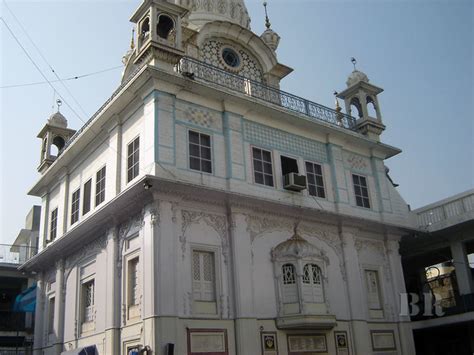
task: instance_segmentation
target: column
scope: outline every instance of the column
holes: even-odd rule
[[[37,298],[36,302],[35,319],[34,338],[33,355],[43,355],[42,346],[43,334],[44,312],[45,285],[43,272],[38,275],[37,286],[37,292],[36,296]]]
[[[363,281],[364,279],[360,269],[358,253],[355,246],[355,239],[356,235],[354,231],[343,227],[341,231],[341,236],[343,249],[344,265],[346,272],[346,287],[351,315],[351,321],[352,339],[354,346],[354,354],[369,354],[373,351],[368,340],[370,336],[367,324],[367,301],[365,298],[363,290],[364,285]]]
[[[463,242],[458,241],[451,244],[450,247],[456,273],[456,277],[460,295],[465,295],[474,293],[474,288],[471,271],[470,269],[465,246]]]
[[[253,289],[252,281],[251,258],[251,240],[247,225],[246,216],[238,211],[231,211],[230,216],[231,222],[230,235],[234,288],[235,316],[235,330],[237,353],[239,355],[257,354],[261,351],[259,345],[257,320],[255,316],[255,309],[253,293],[248,291]]]
[[[401,299],[406,293],[406,289],[400,253],[399,252],[399,240],[387,240],[386,245],[389,263],[392,276],[392,288],[394,292],[395,307],[396,311],[396,316],[399,323],[398,324],[401,345],[402,355],[410,355],[415,353],[415,347],[412,329],[411,330],[410,317],[407,315],[400,315],[400,310]]]
[[[118,264],[119,233],[118,228],[119,227],[115,226],[108,231],[107,240],[107,270],[106,272],[107,276],[106,299],[105,352],[108,354],[120,354],[120,320],[121,308],[120,310],[121,298],[120,278],[118,268],[122,266]]]
[[[64,270],[64,259],[60,259],[56,264],[56,288],[55,293],[54,328],[56,336],[54,343],[54,352],[56,355],[60,355],[63,350],[64,334],[64,321],[65,299]]]

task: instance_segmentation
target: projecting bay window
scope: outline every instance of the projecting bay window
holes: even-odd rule
[[[128,265],[127,276],[128,277],[127,284],[127,289],[128,315],[128,319],[136,318],[140,316],[140,308],[141,290],[140,285],[139,258],[138,256],[128,261]]]
[[[188,135],[189,141],[189,159],[190,169],[208,173],[212,173],[211,145],[211,137],[208,135],[192,131],[189,131]]]
[[[51,212],[50,223],[50,229],[49,240],[50,242],[55,240],[57,235],[57,230],[58,212],[58,208],[56,208]]]
[[[105,192],[106,172],[106,167],[104,166],[103,168],[99,170],[96,174],[96,180],[95,201],[95,205],[96,207],[102,203],[105,199]]]
[[[355,195],[356,203],[357,206],[366,208],[370,208],[370,204],[368,188],[366,177],[359,175],[356,174],[352,174],[354,191]]]
[[[315,163],[309,162],[305,163],[306,168],[307,182],[309,195],[322,198],[326,198],[323,178],[322,168],[321,165]]]
[[[192,274],[193,284],[192,282],[194,313],[201,314],[217,314],[216,291],[215,259],[214,252],[193,250],[192,255]]]
[[[80,189],[78,189],[72,194],[71,211],[71,226],[79,220],[79,216],[80,196]]]
[[[128,144],[127,153],[127,183],[131,181],[136,177],[139,175],[139,153],[140,143],[139,136],[132,141],[132,142]]]
[[[92,183],[92,179],[90,179],[84,184],[84,188],[83,207],[83,215],[87,214],[90,211],[91,207],[91,201]]]
[[[252,150],[253,163],[254,177],[255,183],[267,186],[274,187],[273,171],[272,160],[272,155],[270,151],[264,150],[259,148],[253,147]]]

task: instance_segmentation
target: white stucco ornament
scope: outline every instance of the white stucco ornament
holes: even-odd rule
[[[313,258],[315,257],[320,258],[324,256],[323,252],[315,246],[310,243],[298,234],[297,230],[297,226],[295,226],[294,232],[293,236],[289,239],[277,245],[276,247],[272,249],[272,256],[274,260],[285,258]]]
[[[189,23],[193,24],[200,28],[207,23],[215,21],[228,21],[239,25],[250,30],[250,18],[245,4],[243,0],[175,0],[175,3],[189,9],[190,10]]]
[[[67,128],[68,123],[66,118],[59,112],[55,112],[57,113],[52,114],[48,120],[48,124],[52,125],[53,126],[64,128]]]
[[[361,81],[368,83],[370,81],[369,80],[368,76],[364,73],[358,70],[354,70],[349,76],[346,82],[347,86],[349,87]]]
[[[274,31],[270,28],[267,28],[260,37],[268,47],[275,51],[278,47],[280,40],[280,36]]]

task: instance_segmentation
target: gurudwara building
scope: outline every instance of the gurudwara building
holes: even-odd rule
[[[293,70],[278,61],[276,52],[280,38],[267,21],[267,28],[261,36],[250,31],[250,19],[243,0],[145,0],[130,18],[136,27],[136,37],[125,57],[122,84],[80,131],[70,130],[62,113],[53,114],[39,134],[41,145],[40,178],[29,193],[42,198],[39,254],[24,264],[22,270],[38,272],[38,286],[35,337],[35,354],[207,354],[218,355],[391,354],[410,355],[415,354],[409,318],[400,315],[400,295],[405,289],[399,251],[399,240],[413,229],[408,207],[389,178],[383,161],[402,151],[379,141],[384,128],[378,97],[383,90],[372,84],[364,73],[354,69],[338,97],[345,105],[345,114],[337,102],[335,110],[281,91],[279,82]]]

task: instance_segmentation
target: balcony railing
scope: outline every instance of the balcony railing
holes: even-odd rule
[[[355,130],[356,119],[351,116],[316,103],[263,84],[259,82],[251,80],[189,57],[183,57],[180,62],[177,68],[178,72],[189,78],[213,84],[278,106],[283,108],[303,115],[312,120],[322,121],[351,130]]]
[[[0,264],[5,264],[20,265],[22,264],[34,256],[37,252],[37,248],[33,248],[28,246],[20,245],[14,245],[0,244]]]

